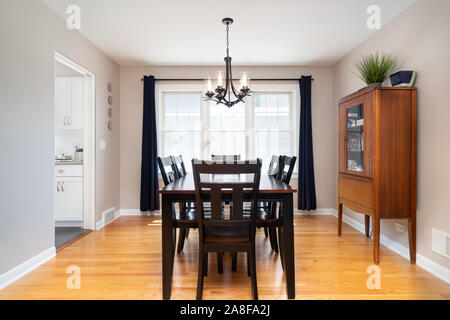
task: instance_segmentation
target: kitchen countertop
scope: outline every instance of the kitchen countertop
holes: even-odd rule
[[[83,161],[55,161],[55,165],[83,165]]]

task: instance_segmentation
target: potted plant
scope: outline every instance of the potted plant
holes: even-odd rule
[[[355,66],[359,74],[355,73],[358,77],[364,81],[368,85],[372,85],[381,86],[383,82],[387,79],[394,68],[396,63],[396,58],[391,55],[385,54],[381,54],[381,56],[378,52],[375,54],[363,55],[361,61],[355,64]]]

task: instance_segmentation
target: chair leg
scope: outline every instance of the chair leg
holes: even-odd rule
[[[251,253],[247,252],[247,265],[248,277],[251,277],[251,265],[250,267],[251,261],[250,254]]]
[[[177,254],[180,254],[182,251],[184,246],[184,242],[186,237],[186,228],[183,227],[179,229],[178,245],[177,248]]]
[[[203,289],[204,277],[204,255],[202,251],[199,252],[198,272],[198,277],[197,292],[196,299],[198,300],[202,300]]]
[[[185,238],[187,239],[189,236],[190,232],[190,228],[186,228],[186,233]]]
[[[221,275],[223,272],[223,253],[221,252],[217,252],[217,261],[218,267],[218,271]]]
[[[269,235],[268,230],[268,227],[264,227],[264,232],[266,239]]]
[[[208,268],[208,253],[204,253],[203,256],[203,261],[204,265],[203,267],[204,269],[203,268],[204,272],[204,276],[207,276]]]
[[[237,269],[237,259],[238,253],[236,252],[232,252],[232,270],[234,273]]]
[[[269,227],[269,234],[271,246],[275,253],[279,253],[278,243],[277,238],[276,227]]]
[[[253,245],[252,248],[250,251],[250,267],[252,288],[253,298],[254,300],[258,300],[257,277],[256,279],[256,261],[255,248]]]
[[[364,216],[365,220],[365,233],[366,237],[370,238],[370,216],[368,215],[366,215]]]

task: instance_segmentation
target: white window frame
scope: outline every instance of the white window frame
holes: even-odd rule
[[[155,99],[156,109],[156,116],[158,120],[157,126],[158,142],[158,155],[164,155],[164,135],[166,131],[165,128],[165,120],[164,99],[166,94],[197,94],[201,95],[201,99],[200,114],[202,126],[200,129],[200,136],[203,137],[204,129],[204,111],[203,90],[202,86],[195,84],[158,84],[158,82],[155,86],[155,94],[157,95],[157,99]],[[204,143],[203,139],[200,140],[201,146],[199,147],[203,150]],[[183,159],[185,162],[191,159]]]
[[[298,151],[299,139],[298,135],[299,129],[299,110],[300,104],[298,84],[288,83],[257,83],[253,82],[251,86],[252,92],[252,96],[246,98],[245,103],[246,138],[245,145],[245,153],[244,158],[250,159],[258,157],[255,153],[255,122],[253,102],[253,94],[290,94],[291,132],[291,149],[293,155],[297,155]],[[205,93],[203,83],[199,84],[165,83],[158,83],[155,85],[156,103],[156,114],[158,121],[157,125],[158,141],[158,155],[164,154],[164,125],[165,121],[164,116],[164,95],[177,93],[182,94],[188,94],[197,93],[201,95],[201,106],[200,110],[201,124],[200,135],[201,133],[201,141],[199,141],[203,159],[209,159],[211,154],[208,146],[209,118],[209,109],[210,101],[205,101],[204,96]],[[186,163],[189,159],[184,159]],[[298,172],[295,168],[294,172]]]

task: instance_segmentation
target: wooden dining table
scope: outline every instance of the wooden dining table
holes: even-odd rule
[[[293,194],[298,191],[290,186],[271,176],[267,175],[262,175],[258,195],[258,199],[262,201],[275,201],[280,203],[279,218],[280,216],[280,224],[278,237],[280,246],[282,262],[284,267],[286,282],[287,295],[289,299],[295,299],[295,273],[294,250],[294,232],[293,209]],[[177,222],[176,217],[175,204],[181,202],[195,202],[195,188],[192,174],[189,174],[171,183],[159,190],[162,198],[162,251],[163,299],[168,300],[171,296],[171,291],[174,261],[176,242],[176,236]],[[242,182],[248,179],[247,175],[211,175],[211,181]],[[244,199],[250,200],[251,193],[244,192]],[[226,193],[224,196],[224,201],[231,200],[231,191],[228,199]]]

